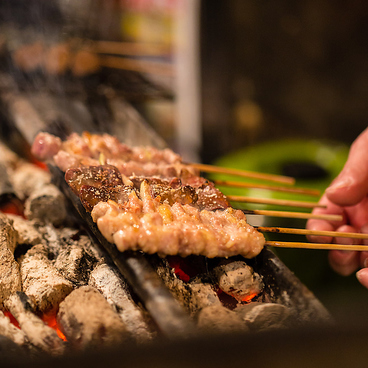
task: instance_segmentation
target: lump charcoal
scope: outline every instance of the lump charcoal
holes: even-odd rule
[[[45,324],[39,317],[35,315],[33,305],[30,299],[22,292],[17,292],[10,296],[5,302],[5,306],[12,314],[19,324],[22,330],[26,335],[31,344],[45,352],[55,355],[61,355],[65,350],[65,342],[59,338],[55,330]]]
[[[173,270],[165,259],[159,259],[155,267],[156,271],[166,286],[178,301],[182,305],[193,315],[203,308],[212,305],[222,305],[217,294],[210,283],[204,281],[199,277],[188,283],[184,282],[177,277]]]
[[[20,346],[25,346],[29,343],[27,338],[24,332],[11,323],[10,319],[4,315],[4,314],[1,310],[0,313],[0,335],[4,336],[11,340],[15,343]]]
[[[43,245],[39,244],[30,249],[25,255],[21,263],[21,273],[23,290],[33,301],[37,310],[44,313],[54,311],[58,308],[59,303],[73,290],[73,286],[71,282],[67,280],[60,274],[47,257],[47,248]]]
[[[223,333],[239,331],[248,331],[248,327],[239,315],[233,311],[228,309],[221,305],[214,305],[203,308],[198,314],[197,319],[198,327],[203,330],[207,332]]]
[[[50,173],[30,163],[24,163],[15,169],[11,177],[13,186],[14,187],[19,198],[23,200],[27,198],[35,191],[51,183],[51,177]]]
[[[207,282],[203,282],[200,278],[196,278],[190,282],[188,286],[190,291],[190,295],[191,297],[189,303],[189,308],[192,314],[196,313],[202,309],[209,306],[221,306],[221,301],[220,301],[216,292],[211,284]]]
[[[295,325],[296,320],[292,313],[290,309],[280,304],[272,303],[251,303],[249,304],[240,306],[234,310],[242,319],[246,323],[250,330],[254,331],[258,331],[280,329],[290,328],[293,324]]]
[[[16,247],[18,238],[18,234],[13,225],[13,222],[7,215],[0,213],[0,248],[3,246],[7,247],[13,253]]]
[[[17,238],[17,233],[12,225],[12,222],[4,215],[0,213],[0,307],[5,299],[15,292],[21,290],[21,277],[18,263],[15,261],[13,252],[15,250]]]
[[[151,339],[152,335],[144,318],[142,311],[132,299],[128,286],[119,272],[110,265],[106,263],[101,263],[95,267],[90,276],[89,285],[100,291],[107,301],[119,314],[127,329],[132,335],[136,337],[137,341],[142,342]]]
[[[111,307],[104,297],[95,288],[88,286],[83,286],[70,293],[60,305],[59,311],[57,317],[58,322],[61,329],[68,341],[75,349],[96,348],[100,348],[115,344],[120,343],[127,338],[127,330],[119,316]]]
[[[237,300],[240,301],[244,301],[248,297],[255,294],[259,294],[263,288],[263,283],[260,276],[252,270],[254,269],[242,261],[232,261],[215,267],[213,271],[216,277],[220,289]]]
[[[84,285],[88,283],[88,279],[91,269],[94,264],[94,260],[91,256],[87,254],[85,250],[76,243],[67,245],[62,248],[59,253],[54,264],[55,268],[68,280],[78,285]]]
[[[25,215],[29,220],[36,219],[43,223],[50,223],[54,225],[61,225],[66,219],[67,215],[65,197],[57,187],[52,184],[48,184],[37,189],[32,192],[25,202]]]
[[[18,235],[17,243],[22,244],[35,245],[41,243],[42,239],[42,235],[36,228],[32,222],[25,219],[21,217],[16,215],[12,215],[8,214],[8,218],[12,220],[14,229],[17,231]]]

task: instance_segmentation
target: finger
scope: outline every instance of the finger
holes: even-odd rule
[[[368,288],[368,268],[364,268],[360,270],[356,273],[356,276],[358,280],[364,287]]]
[[[337,228],[345,223],[345,217],[343,221],[337,222],[328,221],[324,220],[311,219],[307,221],[306,228],[310,230],[323,231],[333,231]],[[344,211],[341,207],[334,204],[328,199],[326,195],[323,195],[320,200],[319,203],[327,207],[324,208],[316,208],[313,210],[313,214],[331,214],[344,215]],[[331,243],[333,238],[332,237],[318,236],[308,236],[308,239],[313,242],[324,243]]]
[[[333,243],[337,244],[352,245],[356,245],[361,244],[361,240],[359,239],[350,238],[342,237],[335,237],[333,241]],[[352,226],[348,225],[344,225],[336,229],[336,231],[341,232],[347,232],[356,233],[358,232],[356,228]]]
[[[364,225],[368,224],[368,197],[365,197],[357,205],[346,207],[345,210],[348,219],[350,224],[358,229],[361,229]]]
[[[360,265],[360,253],[351,251],[331,251],[328,258],[332,269],[343,276],[347,276],[357,270]],[[351,245],[360,243],[360,239],[355,239],[339,237],[333,238],[333,243],[340,244]],[[335,230],[342,232],[356,232],[355,228],[347,225],[343,225]]]
[[[359,252],[333,250],[328,253],[328,258],[331,268],[336,272],[343,276],[347,276],[351,274],[359,268]]]
[[[351,147],[347,161],[344,166],[343,170],[341,172],[326,191],[326,195],[332,202],[342,206],[348,206],[356,204],[364,198],[368,192],[368,170],[364,169],[368,167],[368,152],[367,148],[368,144],[368,127],[354,142]]]

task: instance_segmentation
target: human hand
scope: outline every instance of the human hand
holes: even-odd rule
[[[307,229],[314,230],[324,230],[348,232],[357,232],[368,233],[368,127],[359,136],[354,142],[351,147],[347,161],[341,172],[326,190],[319,203],[326,205],[326,208],[317,208],[312,213],[329,214],[338,214],[343,216],[343,220],[339,222],[332,222],[312,219],[307,222]],[[359,268],[363,268],[357,272],[357,277],[361,284],[368,288],[368,247],[366,252],[336,251],[329,251],[329,261],[332,268],[337,272],[343,275],[349,275]],[[326,243],[353,244],[368,244],[368,242],[355,239],[345,238],[336,238],[316,236],[312,236],[308,238],[314,242]]]

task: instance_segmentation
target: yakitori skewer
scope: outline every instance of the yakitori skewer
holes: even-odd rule
[[[266,216],[275,217],[289,218],[310,219],[321,219],[329,221],[342,221],[342,216],[338,215],[320,214],[309,213],[299,212],[281,211],[267,210],[242,210],[243,213],[248,214],[262,215]]]
[[[100,66],[111,68],[118,69],[133,71],[152,74],[168,76],[170,77],[174,76],[174,68],[171,64],[160,62],[134,59],[122,57],[112,56],[101,56],[100,59]]]
[[[228,168],[215,166],[211,165],[196,163],[189,163],[188,165],[199,170],[203,172],[211,173],[224,174],[236,176],[240,177],[257,179],[262,180],[290,185],[295,185],[295,179],[291,177],[286,176],[255,172],[238,169]]]
[[[317,230],[299,229],[293,228],[271,227],[263,227],[261,226],[256,229],[261,232],[282,233],[286,234],[305,235],[319,236],[334,237],[340,237],[356,239],[368,239],[368,234],[348,232],[328,231]]]
[[[314,196],[320,196],[320,191],[316,189],[307,188],[293,187],[277,186],[264,184],[252,183],[234,181],[216,180],[212,180],[216,186],[221,186],[239,188],[261,189],[273,191],[293,193]]]
[[[339,244],[317,243],[290,242],[272,241],[266,241],[265,245],[274,247],[289,248],[309,249],[326,250],[337,250],[360,251],[368,251],[368,245],[351,245]]]
[[[274,205],[290,207],[309,208],[324,208],[327,206],[314,202],[301,201],[293,200],[288,200],[268,198],[259,198],[246,196],[228,195],[227,198],[230,202],[247,203],[265,204],[270,205]]]

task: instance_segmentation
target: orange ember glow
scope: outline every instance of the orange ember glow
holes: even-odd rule
[[[15,326],[20,329],[20,327],[17,321],[12,314],[8,311],[4,311],[4,315],[8,317],[9,318],[11,323]]]
[[[15,200],[12,200],[0,206],[0,212],[7,214],[12,214],[20,216],[24,217],[23,216],[23,206],[19,201]]]
[[[253,293],[248,295],[244,297],[243,297],[241,301],[244,302],[249,302],[255,297],[259,294],[257,293]]]
[[[42,316],[42,319],[47,325],[55,330],[60,338],[65,341],[67,340],[65,336],[61,331],[57,323],[56,316],[54,315],[48,315],[46,314]]]

